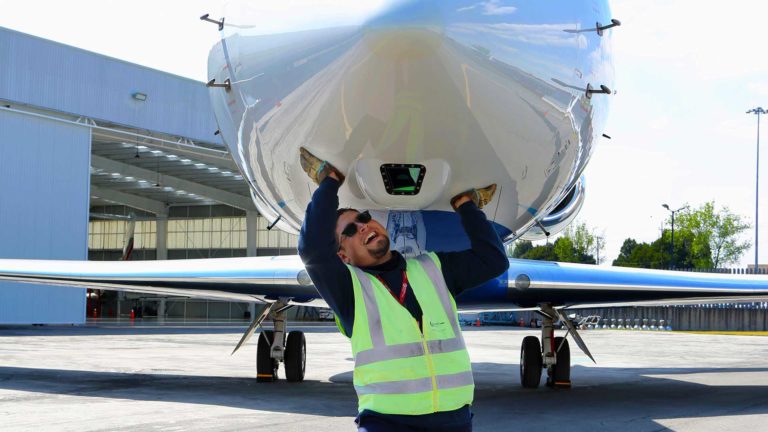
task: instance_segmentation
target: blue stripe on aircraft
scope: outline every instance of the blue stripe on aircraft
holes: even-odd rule
[[[566,285],[578,284],[601,285],[654,286],[682,288],[718,288],[741,289],[757,289],[768,290],[768,277],[751,275],[739,275],[669,271],[658,270],[654,271],[615,267],[602,267],[587,265],[561,265],[560,263],[511,259],[508,274],[513,280],[520,274],[525,274],[529,276],[532,282],[541,282],[562,283]]]

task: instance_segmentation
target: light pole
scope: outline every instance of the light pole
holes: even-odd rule
[[[671,248],[670,263],[670,267],[675,267],[674,246],[674,230],[675,214],[680,211],[686,209],[688,205],[682,207],[675,210],[671,210],[667,204],[662,204],[662,207],[666,209],[671,212]]]
[[[746,112],[748,114],[755,114],[757,117],[757,136],[756,171],[756,188],[755,221],[755,274],[758,270],[758,202],[759,194],[758,196],[759,184],[759,156],[760,134],[760,114],[766,114],[766,111],[761,107],[756,107],[758,108],[751,109]]]

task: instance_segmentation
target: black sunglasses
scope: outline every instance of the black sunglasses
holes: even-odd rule
[[[369,211],[359,212],[354,221],[347,224],[341,232],[341,236],[347,237],[351,237],[358,233],[358,228],[357,223],[367,223],[371,221],[372,217]]]

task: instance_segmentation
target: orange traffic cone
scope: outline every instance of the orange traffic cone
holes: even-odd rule
[[[135,313],[134,309],[131,309],[130,315],[130,319],[133,320],[135,319]]]
[[[481,322],[479,318],[477,318],[475,324],[475,326],[479,327],[481,326]]]

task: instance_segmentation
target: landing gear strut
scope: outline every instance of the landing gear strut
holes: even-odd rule
[[[554,340],[556,356],[556,361],[554,365],[548,367],[547,370],[548,375],[546,385],[553,388],[570,388],[571,384],[570,377],[570,370],[571,366],[570,361],[570,350],[568,340],[564,337],[555,337]]]
[[[262,330],[258,338],[256,363],[257,375],[257,382],[272,382],[278,379],[279,362],[283,362],[285,366],[286,379],[290,382],[300,382],[304,380],[306,363],[306,340],[302,331],[292,331],[286,334],[286,312],[291,306],[284,298],[269,305],[258,318],[253,321],[239,342],[233,353],[243,345],[250,337],[258,326],[267,318],[272,319],[274,326],[274,330]]]
[[[540,313],[543,317],[541,331],[541,345],[538,338],[534,336],[526,336],[523,340],[521,349],[520,368],[521,385],[525,388],[536,388],[540,385],[542,371],[546,367],[547,375],[546,386],[554,388],[570,388],[571,384],[570,377],[570,347],[566,337],[554,337],[554,321],[559,317],[573,335],[580,347],[592,358],[575,329],[561,312],[555,309],[550,304],[542,304],[540,308]]]

